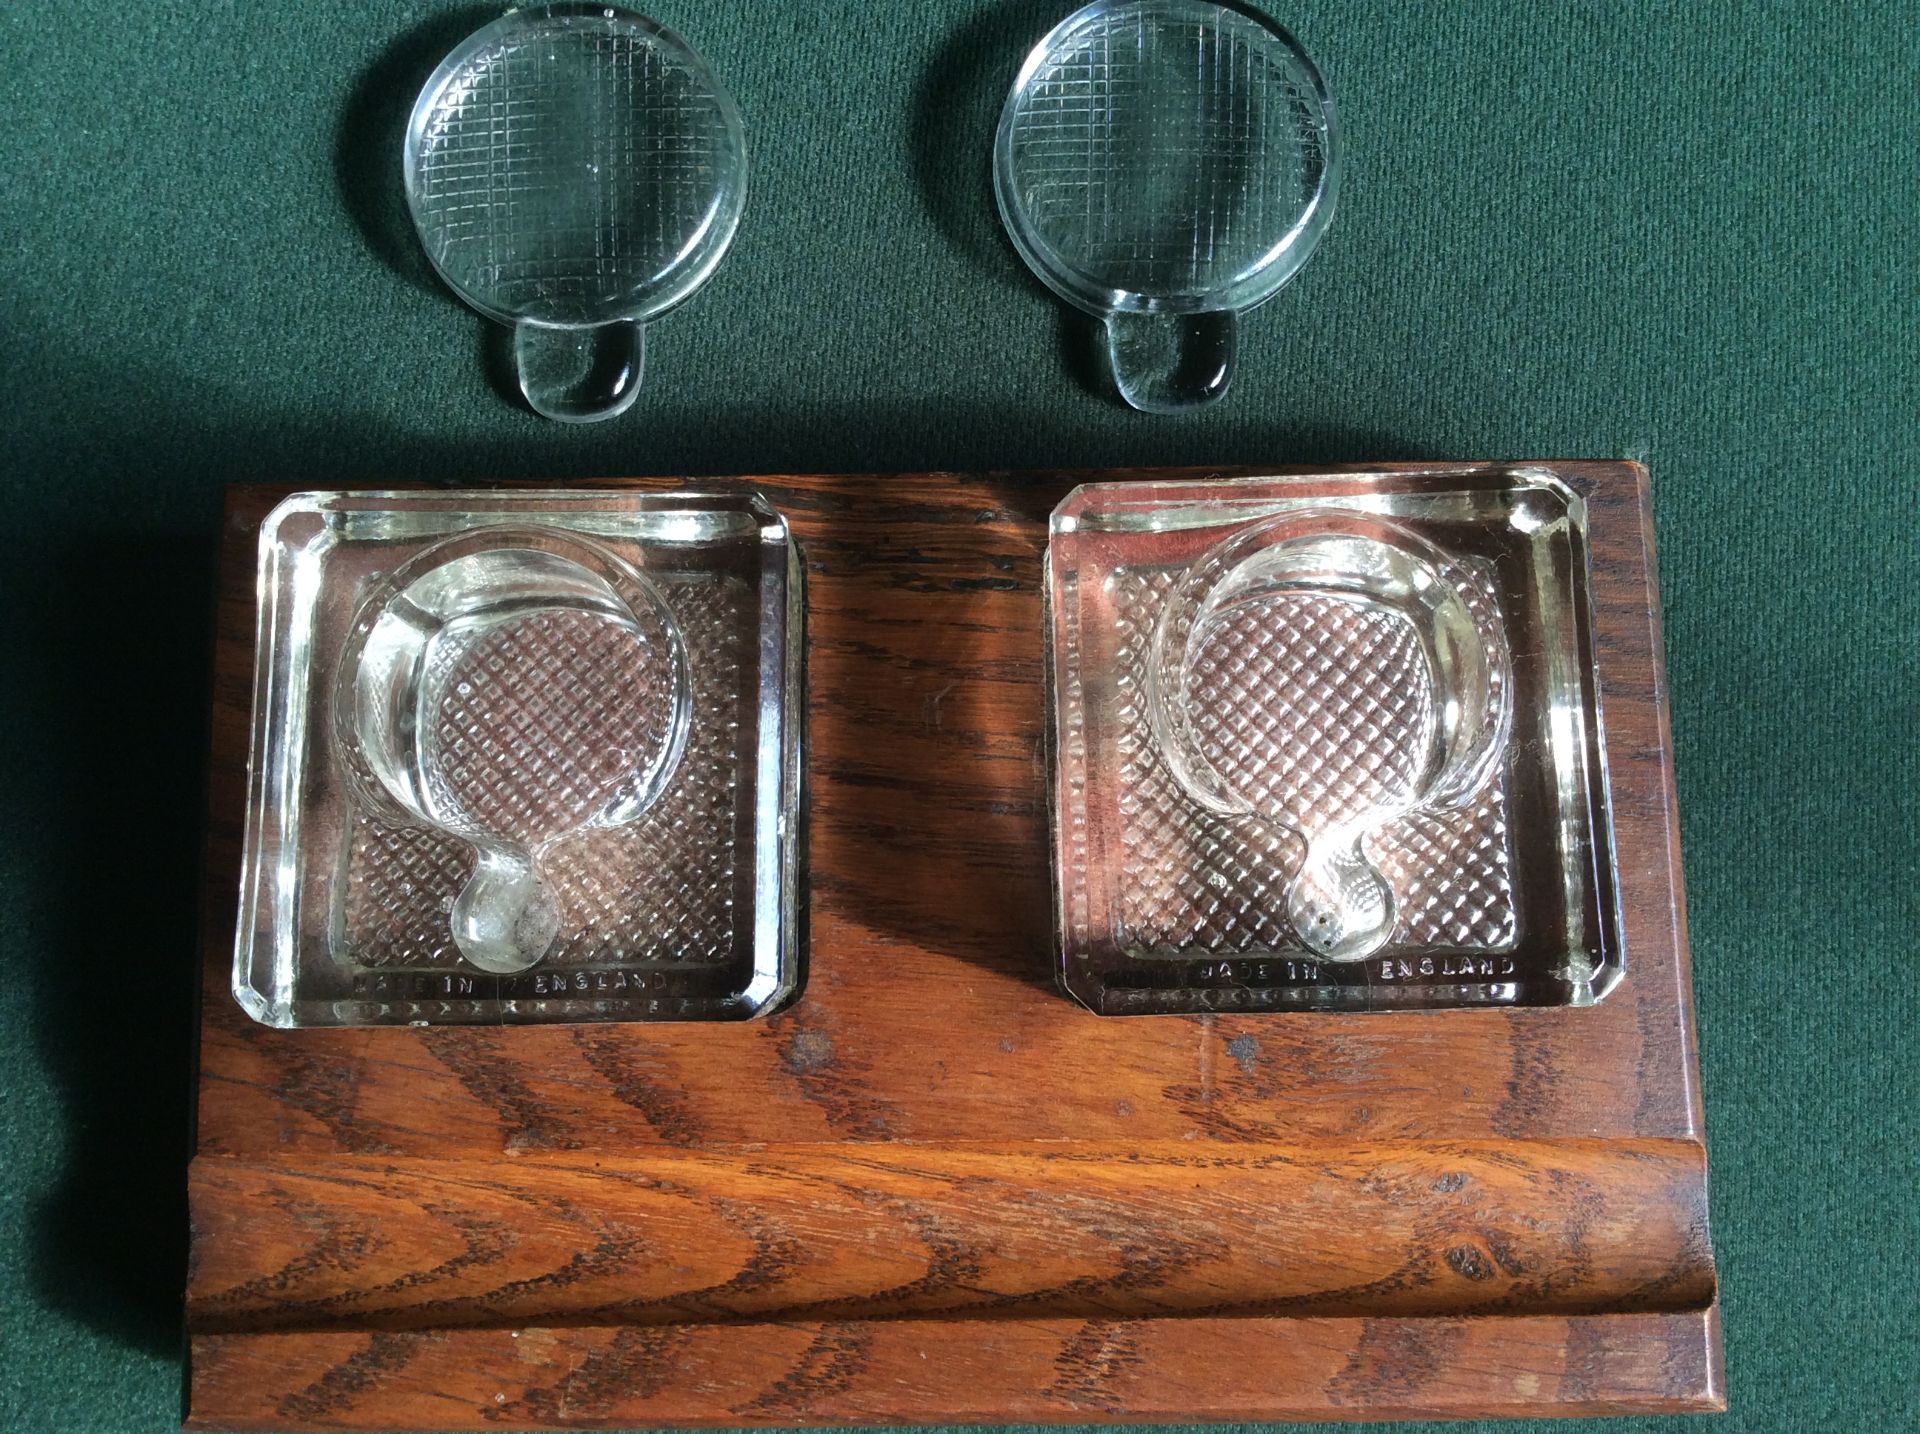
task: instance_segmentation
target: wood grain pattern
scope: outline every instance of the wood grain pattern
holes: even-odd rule
[[[200,1336],[193,1340],[194,1427],[210,1429],[395,1430],[922,1423],[1348,1419],[1706,1411],[1724,1407],[1715,1312],[1564,1318],[1089,1320],[811,1322],[764,1325]]]
[[[1051,981],[1039,582],[1047,512],[1079,479],[1202,475],[836,475],[751,480],[791,517],[809,565],[811,972],[805,998],[783,1015],[753,1025],[271,1032],[248,1021],[227,992],[250,696],[254,533],[285,487],[230,493],[214,706],[201,1084],[193,1188],[193,1423],[272,1425],[319,1351],[341,1351],[337,1380],[363,1388],[316,1427],[469,1427],[479,1406],[430,1394],[504,1326],[557,1327],[551,1365],[709,1338],[713,1323],[751,1321],[731,1348],[735,1384],[814,1390],[792,1405],[736,1406],[674,1374],[649,1398],[623,1391],[607,1415],[522,1410],[510,1423],[783,1422],[793,1419],[1219,1417],[1393,1410],[1394,1389],[1344,1362],[1445,1326],[1468,1348],[1498,1347],[1501,1327],[1578,1343],[1609,1370],[1633,1369],[1648,1330],[1685,1347],[1661,1377],[1567,1382],[1534,1360],[1532,1408],[1571,1409],[1582,1386],[1609,1407],[1673,1407],[1718,1399],[1704,1164],[1645,473],[1633,464],[1554,464],[1587,499],[1629,975],[1593,1009],[1099,1019],[1055,992]],[[916,1410],[886,1390],[872,1361],[838,1382],[809,1375],[849,1357],[785,1349],[808,1320],[893,1351],[900,1330],[933,1313],[984,1351],[1064,1349],[1073,1319],[1122,1320],[1156,1351],[1154,1378],[1223,1380],[1220,1398],[1180,1409],[1089,1355],[1086,1397],[1052,1401],[989,1356]],[[1338,1358],[1331,1374],[1276,1375],[1264,1401],[1239,1363],[1275,1359],[1307,1324]],[[1226,1326],[1265,1355],[1207,1353]],[[1462,1391],[1406,1410],[1468,1412]],[[366,1349],[409,1352],[398,1374]]]
[[[1286,1310],[1330,1314],[1574,1313],[1702,1308],[1713,1296],[1699,1147],[1674,1141],[1251,1146],[1228,1152],[1182,1148],[790,1146],[775,1152],[673,1154],[640,1160],[388,1161],[378,1159],[202,1162],[195,1173],[194,1203],[208,1213],[190,1295],[202,1329],[345,1325],[360,1328],[815,1318],[950,1313],[1101,1317]]]

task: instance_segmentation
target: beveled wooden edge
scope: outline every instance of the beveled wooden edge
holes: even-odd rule
[[[354,1330],[891,1318],[1047,1319],[1291,1314],[1300,1317],[1642,1314],[1705,1308],[1716,1292],[1707,1239],[1703,1151],[1691,1141],[1535,1140],[1097,1148],[1074,1142],[991,1146],[825,1145],[593,1158],[196,1160],[192,1170],[196,1256],[189,1284],[189,1327],[196,1333],[332,1328]]]
[[[1352,1420],[1712,1412],[1726,1409],[1716,1309],[1682,1314],[1560,1318],[1378,1319],[1032,1320],[983,1328],[966,1320],[857,1321],[603,1329],[201,1335],[192,1341],[191,1429],[416,1430],[778,1426],[1025,1422],[1061,1423]]]

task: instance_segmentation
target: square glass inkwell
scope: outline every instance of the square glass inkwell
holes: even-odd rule
[[[1063,985],[1100,1014],[1595,1003],[1623,973],[1582,498],[1548,471],[1523,468],[1091,485],[1074,491],[1051,518],[1047,586],[1055,888]]]
[[[253,731],[233,991],[249,1014],[271,1026],[740,1019],[773,1011],[798,991],[803,635],[802,570],[784,518],[753,492],[544,491],[299,494],[282,503],[262,525]]]

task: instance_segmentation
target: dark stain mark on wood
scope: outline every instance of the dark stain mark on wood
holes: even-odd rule
[[[1493,1278],[1495,1273],[1492,1263],[1483,1252],[1471,1245],[1459,1245],[1447,1249],[1445,1256],[1448,1265],[1464,1278],[1475,1281],[1485,1281]]]
[[[1328,1385],[1329,1402],[1338,1406],[1359,1403],[1404,1407],[1415,1404],[1424,1385],[1444,1367],[1450,1340],[1461,1321],[1439,1318],[1419,1321],[1367,1321],[1358,1343],[1342,1371]]]
[[[1563,1400],[1577,1402],[1591,1399],[1595,1391],[1605,1387],[1605,1371],[1606,1351],[1604,1342],[1593,1329],[1571,1330],[1566,1344],[1564,1369],[1555,1394]]]
[[[892,1124],[899,1116],[899,1106],[877,1095],[868,1078],[868,1063],[841,1050],[829,1032],[812,1022],[803,1004],[788,1016],[788,1028],[779,1040],[780,1061],[805,1098],[821,1110],[836,1134],[874,1140],[894,1139]]]
[[[782,1046],[782,1060],[788,1071],[797,1076],[811,1075],[830,1068],[833,1062],[834,1050],[831,1037],[820,1031],[798,1030]]]

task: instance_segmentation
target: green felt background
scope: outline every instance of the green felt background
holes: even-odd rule
[[[381,0],[0,5],[0,634],[4,817],[0,832],[0,1429],[158,1431],[177,1420],[193,922],[213,543],[223,483],[840,469],[1633,455],[1654,472],[1734,1428],[1863,1430],[1914,1425],[1916,1343],[1916,703],[1920,88],[1913,4],[1376,3],[1290,0],[1278,11],[1327,71],[1350,143],[1342,213],[1299,281],[1246,324],[1237,389],[1214,410],[1172,420],[1125,412],[1089,377],[1084,331],[1024,273],[997,231],[986,175],[990,123],[1023,48],[1069,7],[1063,0],[883,4],[660,0],[655,12],[703,49],[745,110],[756,171],[744,228],[711,287],[655,331],[647,392],[624,420],[582,432],[542,424],[495,392],[484,326],[425,278],[397,197],[397,119],[436,57],[488,12]]]

